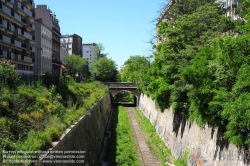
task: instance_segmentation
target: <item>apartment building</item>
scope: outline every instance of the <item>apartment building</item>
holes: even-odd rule
[[[215,2],[220,2],[220,5],[222,9],[223,9],[225,14],[227,17],[231,17],[234,21],[235,20],[240,18],[239,15],[236,14],[236,8],[240,7],[240,3],[236,0],[215,0]]]
[[[36,14],[36,19],[37,19],[41,18],[43,22],[52,32],[52,74],[56,76],[60,76],[61,71],[61,67],[62,63],[60,59],[60,40],[61,36],[59,22],[58,17],[57,19],[56,14],[51,11],[47,6],[48,5],[37,5],[36,10],[35,8]]]
[[[51,29],[44,24],[42,19],[40,18],[35,20],[35,25],[36,29],[35,34],[36,41],[35,39],[36,57],[35,70],[35,74],[39,74],[37,75],[48,73],[52,73],[52,33]]]
[[[78,55],[82,57],[82,39],[79,35],[75,34],[71,35],[62,35],[60,41],[62,45],[63,43],[66,47],[68,51],[68,54],[73,54]]]
[[[83,49],[82,53],[82,57],[86,59],[87,59],[89,68],[91,68],[92,63],[98,56],[98,52],[97,54],[96,49],[94,49],[96,45],[96,43],[91,43],[87,44],[82,44],[82,51]]]
[[[0,3],[0,59],[10,60],[12,64],[15,64],[17,73],[20,74],[34,74],[35,52],[34,41],[35,43],[35,27],[34,23],[35,15],[35,5],[33,0],[1,0]]]

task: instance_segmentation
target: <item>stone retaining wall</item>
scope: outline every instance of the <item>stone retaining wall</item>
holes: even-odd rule
[[[109,116],[111,109],[111,101],[110,94],[108,93],[103,97],[88,111],[88,115],[83,116],[76,124],[71,126],[71,128],[67,129],[67,134],[61,138],[59,142],[53,144],[56,144],[51,151],[53,151],[50,155],[58,154],[59,151],[63,152],[76,151],[80,151],[84,153],[84,158],[79,158],[79,160],[84,160],[85,164],[75,164],[63,163],[61,162],[57,164],[56,163],[50,164],[40,164],[43,165],[63,166],[72,165],[92,165],[99,160],[99,155],[101,148],[102,141],[104,136]],[[77,155],[74,153],[70,153],[63,155]],[[51,161],[55,161],[57,159],[51,159]],[[43,160],[49,160],[47,157],[46,159]],[[78,155],[83,155],[82,153]]]
[[[195,166],[245,166],[250,165],[249,161],[250,157],[249,151],[241,151],[231,144],[222,138],[222,133],[216,129],[205,125],[205,129],[201,130],[196,124],[192,124],[184,117],[180,115],[173,115],[171,109],[167,110],[165,109],[163,113],[156,109],[154,101],[150,98],[143,94],[141,94],[139,104],[139,108],[155,127],[157,132],[162,139],[165,143],[168,148],[170,148],[175,158],[182,157],[186,149],[189,152],[188,165]]]

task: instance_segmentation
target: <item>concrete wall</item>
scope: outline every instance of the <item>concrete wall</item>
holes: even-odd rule
[[[207,126],[202,130],[195,124],[189,123],[187,119],[181,115],[173,115],[171,109],[163,111],[163,113],[156,109],[154,101],[150,98],[142,94],[140,98],[139,107],[144,114],[150,121],[155,127],[157,132],[162,139],[165,143],[168,148],[170,148],[175,158],[182,157],[185,150],[189,151],[188,165],[195,166],[193,165],[204,166],[226,166],[230,165],[245,166],[250,165],[249,159],[250,159],[249,151],[239,151],[234,145],[230,144],[222,138],[223,136],[221,132],[211,127]]]
[[[101,148],[101,146],[104,135],[108,120],[111,109],[111,101],[110,94],[108,93],[98,101],[89,111],[89,115],[83,116],[81,120],[69,129],[68,133],[60,140],[52,150],[56,153],[58,151],[84,151],[87,152],[83,155],[86,157],[84,159],[80,158],[79,160],[84,160],[86,164],[72,164],[64,163],[66,164],[61,163],[57,164],[53,163],[54,164],[42,164],[45,165],[61,166],[74,165],[92,165],[99,160],[99,155]],[[48,160],[47,158],[43,160]]]

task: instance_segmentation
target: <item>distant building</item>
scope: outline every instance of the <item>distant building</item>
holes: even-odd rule
[[[66,60],[68,52],[67,48],[65,44],[61,43],[60,50],[60,59],[62,63],[62,70],[66,70],[67,61]],[[61,39],[60,41],[62,41]]]
[[[96,43],[93,43],[89,44],[82,44],[82,57],[87,59],[89,68],[91,68],[92,64],[92,63],[98,56],[98,54],[95,49],[94,49],[97,44]]]
[[[215,0],[215,2],[221,2],[221,8],[223,8],[225,12],[225,14],[227,17],[231,17],[234,21],[235,20],[240,18],[238,14],[236,14],[236,10],[235,9],[239,7],[240,7],[240,2],[237,1],[239,0]]]
[[[35,34],[36,40],[35,42],[36,50],[37,57],[35,66],[36,69],[35,74],[45,74],[46,72],[51,73],[52,73],[52,33],[51,29],[44,24],[43,23],[41,18],[35,20],[35,24],[36,30]]]
[[[65,44],[68,51],[68,54],[73,54],[78,55],[82,57],[82,39],[79,35],[75,34],[71,35],[62,35],[60,40],[61,44]]]
[[[56,76],[60,76],[61,71],[61,67],[62,63],[60,59],[60,39],[61,35],[60,30],[59,21],[55,14],[53,14],[51,10],[47,8],[47,5],[37,5],[36,12],[36,19],[41,18],[43,22],[52,32],[52,74]]]
[[[35,5],[33,0],[27,0],[23,1],[19,0],[2,0],[0,3],[0,59],[10,60],[12,64],[16,64],[16,71],[20,74],[34,74],[35,52],[34,44],[35,42],[35,28],[34,24],[35,14]]]

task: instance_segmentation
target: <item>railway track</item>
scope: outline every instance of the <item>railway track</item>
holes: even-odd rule
[[[126,107],[127,112],[129,117],[131,126],[133,131],[133,136],[136,143],[139,159],[141,166],[160,166],[160,164],[157,160],[149,147],[147,143],[146,138],[142,130],[141,129],[139,124],[137,120],[133,111],[133,107]]]

